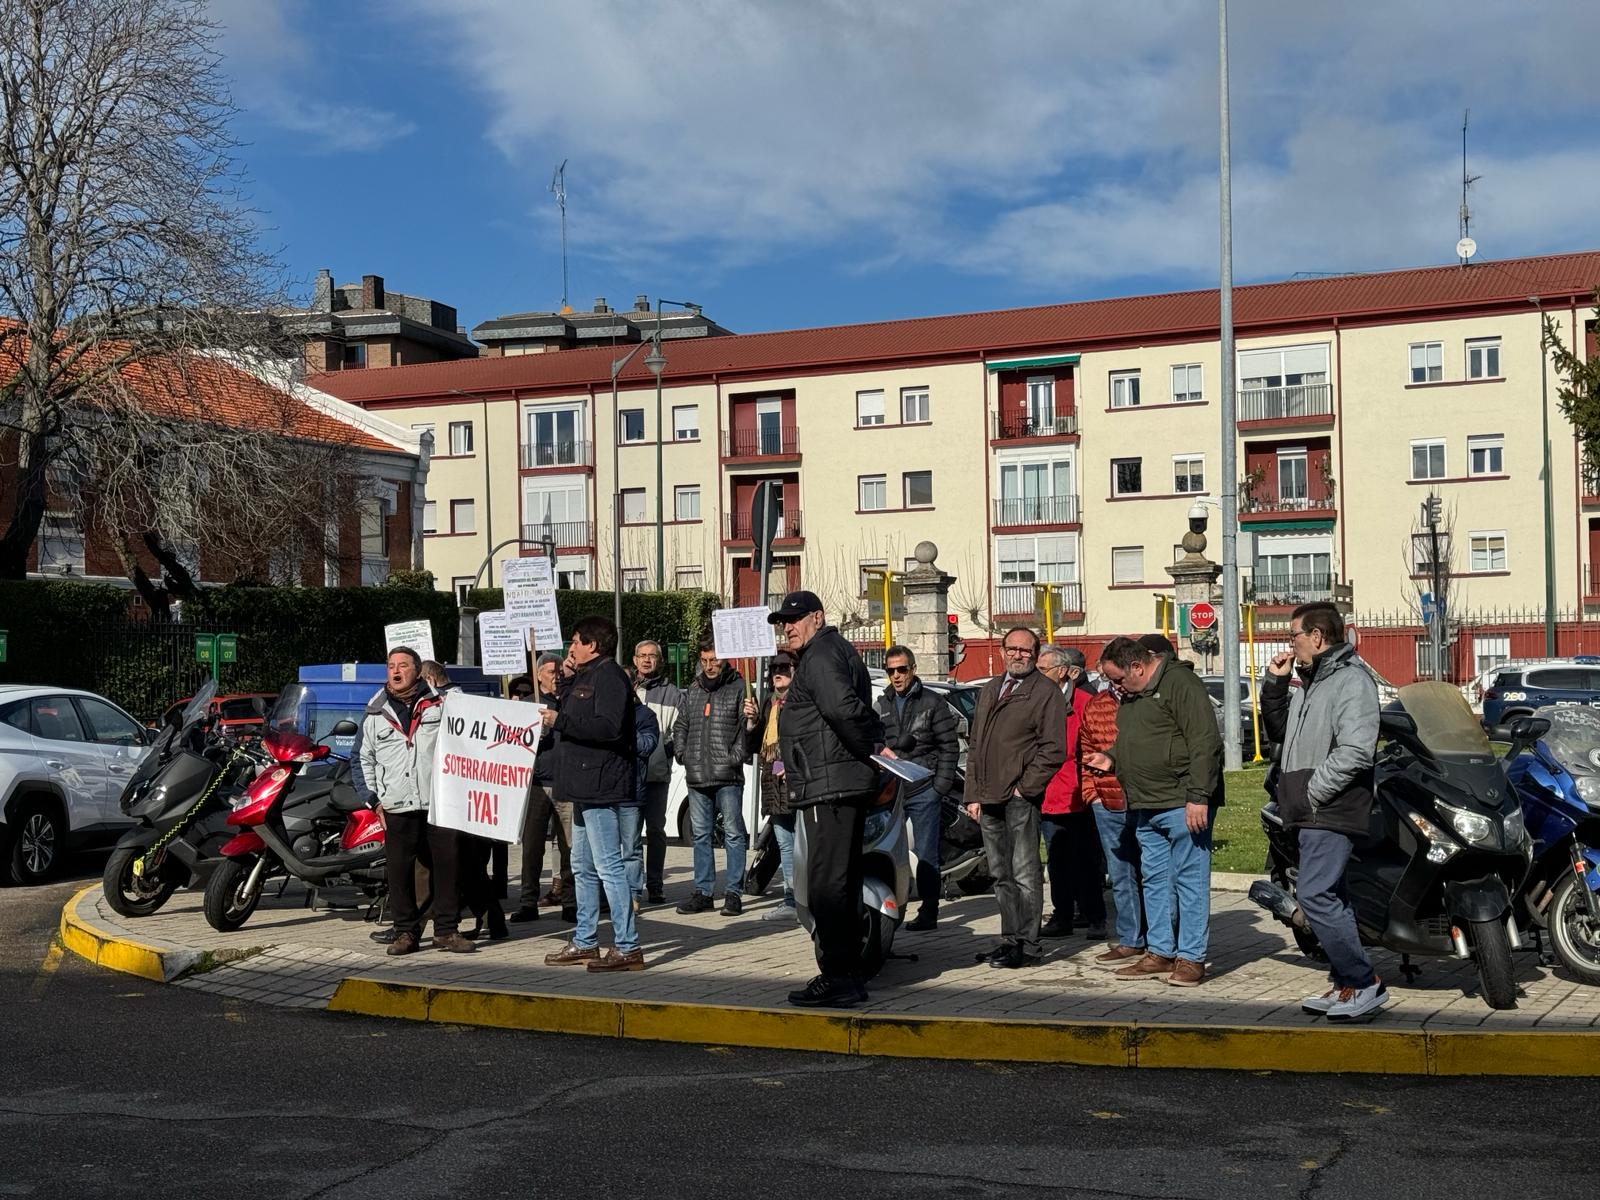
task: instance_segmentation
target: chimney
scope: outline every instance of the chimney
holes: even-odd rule
[[[604,297],[596,297],[592,311],[597,314],[609,313],[611,310],[607,304]]]
[[[312,306],[313,311],[326,313],[333,311],[333,282],[330,270],[326,268],[319,270],[316,281]]]
[[[635,299],[634,308],[636,312],[649,312],[650,306],[647,295],[643,294],[638,294]]]
[[[362,308],[367,309],[384,309],[385,303],[384,282],[382,276],[372,275],[362,275]]]

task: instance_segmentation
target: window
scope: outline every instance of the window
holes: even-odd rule
[[[452,456],[462,456],[471,455],[474,449],[473,428],[472,422],[451,422],[448,427],[449,441],[449,451]]]
[[[35,697],[31,702],[31,713],[34,735],[51,741],[84,742],[88,740],[69,697],[62,695]]]
[[[1174,403],[1198,402],[1203,400],[1202,380],[1203,376],[1201,364],[1181,364],[1172,367],[1172,399]]]
[[[1077,495],[1074,484],[1075,464],[1070,450],[1040,458],[1000,463],[1000,493],[996,523],[1006,525],[1033,523],[1071,523],[1078,519]]]
[[[756,429],[758,441],[757,452],[764,455],[792,452],[794,448],[794,429],[785,430],[783,423],[783,397],[763,397],[756,402]]]
[[[1509,660],[1510,656],[1510,639],[1508,635],[1483,635],[1473,637],[1474,674],[1482,674]]]
[[[1279,507],[1293,509],[1306,507],[1308,495],[1308,457],[1305,447],[1288,447],[1279,449],[1276,455],[1276,461]]]
[[[931,507],[933,503],[932,471],[919,471],[903,473],[903,503],[906,508],[916,508]]]
[[[1504,473],[1504,440],[1501,434],[1469,436],[1467,443],[1470,475],[1499,475]]]
[[[858,477],[858,506],[861,511],[877,511],[887,509],[886,475]]]
[[[1112,549],[1112,585],[1140,584],[1144,582],[1144,554],[1143,547],[1124,547]]]
[[[1054,395],[1054,385],[1055,381],[1053,376],[1038,376],[1028,378],[1026,385],[1027,393],[1027,413],[1030,426],[1035,431],[1049,430],[1055,428]]]
[[[581,406],[532,408],[526,412],[527,445],[524,449],[524,467],[544,467],[576,465],[587,461],[587,449],[582,439],[584,413]]]
[[[872,391],[858,392],[856,398],[858,427],[879,426],[885,424],[885,408],[884,393],[880,391]]]
[[[451,584],[458,606],[464,606],[475,581],[475,577],[464,576],[452,578]]]
[[[685,405],[683,406],[674,406],[672,410],[673,422],[673,440],[678,441],[690,441],[699,439],[698,405]]]
[[[41,521],[38,537],[38,565],[41,572],[68,574],[76,572],[81,575],[84,570],[84,538],[74,515],[68,512],[47,511]]]
[[[436,428],[435,423],[430,422],[426,423],[414,423],[409,428],[420,436],[425,434],[434,441],[434,450],[437,451],[437,447]]]
[[[1111,408],[1128,408],[1140,406],[1140,373],[1136,371],[1110,373]]]
[[[901,421],[907,424],[926,423],[931,421],[929,391],[926,387],[901,389]]]
[[[451,531],[458,534],[467,533],[475,533],[475,501],[470,499],[450,501],[451,523]]]
[[[1411,445],[1412,461],[1411,476],[1412,480],[1444,479],[1446,472],[1445,443],[1442,439],[1441,440],[1413,441]]]
[[[371,497],[362,501],[359,506],[361,552],[364,559],[386,558],[388,553],[388,527],[389,503],[381,497]]]
[[[345,368],[364,368],[367,361],[367,349],[365,343],[357,343],[344,345],[342,361]]]
[[[675,506],[674,504],[675,521],[697,521],[701,519],[700,496],[700,489],[698,485],[679,485],[674,488]]]
[[[1205,491],[1204,476],[1204,455],[1174,455],[1174,492],[1178,494],[1198,493]]]
[[[622,520],[624,524],[644,524],[646,520],[645,490],[641,488],[621,490],[622,506]]]
[[[1112,483],[1112,496],[1136,495],[1142,493],[1142,460],[1138,458],[1111,459]]]
[[[699,566],[677,567],[675,573],[675,585],[678,590],[704,590],[704,575],[703,568]]]
[[[1003,585],[1028,584],[1035,582],[1077,582],[1077,539],[1071,535],[1051,535],[1035,537],[1002,537],[996,539],[999,582]],[[1007,607],[1006,611],[1026,611],[1033,606],[1030,598],[1026,608],[1016,609]]]
[[[1501,377],[1500,364],[1500,340],[1496,338],[1470,340],[1466,342],[1466,374],[1469,379],[1492,379]]]
[[[587,562],[576,565],[563,565],[558,562],[556,570],[556,587],[561,590],[589,590],[589,575]]]
[[[1284,545],[1281,539],[1277,544],[1266,538],[1258,538],[1251,582],[1255,600],[1260,603],[1295,604],[1330,598],[1332,582],[1331,567],[1331,549],[1323,550],[1311,539],[1295,539],[1294,544]]]
[[[92,740],[102,744],[120,746],[143,746],[143,734],[139,726],[129,717],[111,705],[99,699],[79,696],[76,700],[82,715],[86,719]]]
[[[1409,349],[1410,361],[1410,382],[1415,383],[1434,382],[1442,380],[1442,343],[1436,342],[1412,344]]]
[[[1484,531],[1469,533],[1470,557],[1469,569],[1473,572],[1503,572],[1507,570],[1506,537],[1504,531]]]
[[[1435,535],[1428,533],[1415,533],[1413,537],[1413,575],[1424,576],[1432,573]],[[1437,551],[1439,570],[1445,574],[1450,573],[1450,541],[1448,532],[1441,531],[1437,535]]]
[[[623,568],[623,588],[625,592],[643,592],[649,590],[649,582],[647,568]]]
[[[629,409],[618,411],[618,440],[625,444],[643,442],[645,438],[643,409]]]
[[[437,521],[438,515],[437,511],[438,505],[436,501],[425,501],[423,508],[423,534],[434,534],[438,532]]]

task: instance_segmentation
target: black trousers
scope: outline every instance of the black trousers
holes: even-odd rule
[[[496,846],[504,844],[483,837],[458,832],[458,885],[461,903],[466,909],[470,910],[479,921],[483,921],[491,910],[498,914],[502,913],[498,895],[489,871],[491,857]]]
[[[421,937],[423,917],[417,903],[415,866],[420,860],[430,867],[434,934],[436,938],[457,931],[460,906],[458,883],[459,839],[456,831],[430,824],[425,811],[386,814],[386,868],[390,906],[395,928]]]
[[[1104,925],[1107,917],[1103,888],[1105,870],[1102,847],[1092,808],[1069,814],[1042,814],[1041,823],[1046,847],[1049,890],[1052,907],[1056,914],[1070,922],[1076,907],[1077,919],[1088,925]]]
[[[861,912],[863,877],[862,842],[866,811],[873,796],[865,794],[840,801],[818,803],[799,810],[806,836],[807,902],[815,924],[815,954],[822,974],[832,979],[858,977],[863,933]]]
[[[645,876],[647,893],[656,894],[663,891],[666,853],[666,822],[669,781],[645,784],[644,811],[646,848],[645,853]]]

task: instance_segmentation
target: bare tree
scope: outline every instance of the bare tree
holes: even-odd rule
[[[280,301],[274,262],[258,249],[231,160],[230,103],[212,46],[216,31],[198,0],[0,0],[0,317],[0,360],[9,371],[3,411],[5,462],[16,478],[11,518],[0,538],[0,578],[21,578],[50,497],[52,472],[85,500],[98,493],[92,513],[150,549],[180,587],[190,583],[170,539],[209,537],[212,526],[201,503],[226,486],[234,499],[250,494],[267,440],[237,433],[238,420],[212,409],[215,399],[195,389],[194,356],[218,350],[273,358],[281,353],[262,317]],[[273,432],[273,414],[253,419],[258,432]],[[184,493],[195,498],[188,509],[168,507]],[[111,462],[113,445],[127,454],[121,464]],[[132,486],[141,471],[151,482]]]
[[[1448,676],[1448,653],[1444,650],[1450,627],[1456,622],[1458,610],[1465,605],[1464,588],[1457,588],[1455,557],[1458,548],[1455,544],[1456,510],[1453,504],[1447,508],[1434,496],[1420,505],[1403,549],[1405,570],[1413,585],[1406,602],[1419,622],[1434,632],[1433,620],[1437,620],[1436,665],[1440,679]],[[1426,514],[1429,501],[1437,502],[1436,517],[1430,522]],[[1423,596],[1431,598],[1429,604],[1424,604]]]

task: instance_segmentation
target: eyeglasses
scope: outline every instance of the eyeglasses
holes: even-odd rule
[[[1289,636],[1292,640],[1304,637],[1308,637],[1312,631],[1308,629],[1290,629]]]
[[[1022,647],[1004,646],[1003,651],[1004,655],[1017,656],[1024,656],[1031,657],[1036,653],[1032,647]]]
[[[792,677],[793,671],[788,668],[775,668],[770,671],[771,676],[775,678],[780,677]]]
[[[893,666],[885,668],[886,674],[893,675],[910,674],[912,669],[908,666]]]
[[[531,690],[525,690],[519,689],[512,693],[513,697],[520,699],[526,699],[530,697],[534,694]]]

